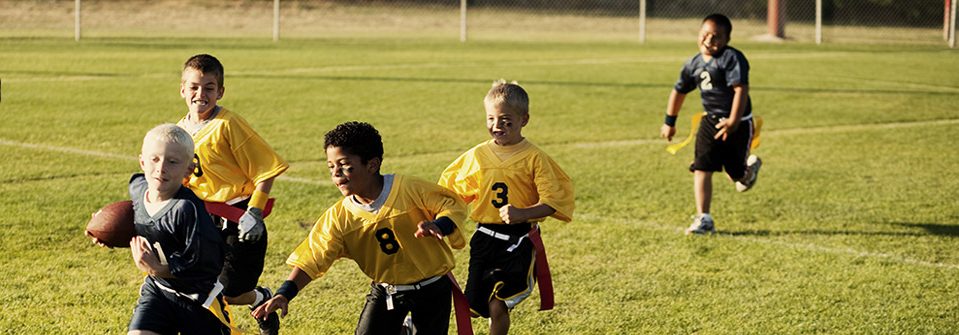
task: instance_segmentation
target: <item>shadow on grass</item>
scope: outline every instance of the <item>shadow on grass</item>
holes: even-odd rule
[[[728,231],[721,231],[720,234],[731,236],[775,236],[798,235],[824,235],[831,236],[848,235],[871,236],[908,236],[912,237],[929,236],[959,237],[959,226],[955,225],[932,223],[894,222],[884,223],[885,224],[904,228],[917,229],[921,229],[925,232],[909,231],[872,231],[838,230],[812,229],[804,230],[750,230]]]

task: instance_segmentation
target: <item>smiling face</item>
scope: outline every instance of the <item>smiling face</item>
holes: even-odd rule
[[[216,105],[218,100],[223,98],[224,89],[218,81],[216,75],[212,73],[204,73],[198,69],[190,68],[185,68],[182,74],[180,93],[188,107],[190,114],[204,116],[211,111]]]
[[[497,145],[504,146],[514,145],[522,141],[523,137],[521,133],[522,128],[529,122],[529,114],[525,113],[521,113],[505,106],[497,106],[487,103],[485,108],[486,110],[486,126],[491,137]]]
[[[351,196],[355,195],[362,198],[375,199],[378,195],[377,187],[379,182],[379,172],[380,158],[376,157],[363,164],[361,157],[350,153],[338,146],[328,146],[326,149],[328,170],[329,169],[332,182],[344,196]]]
[[[173,196],[193,170],[192,151],[187,149],[184,144],[174,143],[153,138],[148,135],[144,142],[139,159],[140,166],[147,180],[149,193],[164,200]]]
[[[711,20],[704,21],[700,31],[698,41],[701,54],[705,56],[713,56],[726,47],[730,39],[729,31],[724,27]]]

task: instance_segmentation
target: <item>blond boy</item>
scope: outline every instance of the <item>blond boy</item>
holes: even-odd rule
[[[574,205],[573,187],[570,177],[543,151],[523,137],[521,131],[529,122],[529,98],[525,90],[515,83],[497,81],[485,96],[486,127],[491,138],[467,151],[448,166],[439,180],[439,184],[451,190],[471,205],[470,218],[479,225],[471,241],[469,273],[465,291],[473,315],[490,318],[490,335],[506,334],[510,326],[509,311],[530,294],[537,276],[534,276],[534,261],[539,253],[545,266],[545,255],[538,237],[539,223],[549,217],[568,222],[572,220]]]

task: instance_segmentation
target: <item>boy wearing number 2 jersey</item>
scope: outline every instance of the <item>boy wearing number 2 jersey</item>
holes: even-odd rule
[[[542,243],[539,238],[538,223],[550,217],[567,222],[572,220],[574,205],[573,187],[570,177],[544,152],[522,136],[521,130],[529,121],[528,94],[519,85],[501,80],[494,83],[484,100],[488,132],[492,138],[467,151],[448,166],[439,180],[439,184],[453,191],[471,205],[471,219],[479,225],[470,242],[469,272],[465,292],[473,315],[490,318],[490,335],[507,334],[510,324],[509,311],[532,292],[534,281],[539,280],[542,300],[541,309],[552,309],[551,284]],[[543,282],[548,283],[548,291],[544,289]]]
[[[318,219],[309,234],[286,260],[294,269],[273,298],[253,313],[254,317],[261,318],[279,309],[286,315],[289,301],[310,282],[324,275],[336,259],[345,258],[353,259],[362,271],[373,281],[357,326],[356,334],[399,334],[407,313],[411,314],[413,324],[420,334],[447,334],[450,319],[452,281],[446,276],[455,266],[451,248],[465,248],[465,239],[459,227],[466,218],[466,205],[453,193],[431,182],[406,176],[379,173],[383,157],[383,147],[380,135],[372,125],[359,122],[346,122],[324,135],[326,156],[332,182],[344,196]]]

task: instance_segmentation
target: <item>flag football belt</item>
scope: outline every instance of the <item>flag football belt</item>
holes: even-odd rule
[[[502,240],[511,242],[515,240],[515,243],[507,248],[507,252],[513,252],[522,242],[525,239],[529,236],[529,233],[523,235],[518,237],[511,236],[507,234],[499,233],[485,227],[478,227],[477,232],[481,232],[494,238]]]
[[[384,288],[387,294],[387,310],[394,310],[393,295],[401,292],[412,291],[418,290],[443,278],[445,276],[438,275],[414,284],[400,285],[395,285],[384,283],[375,284]]]
[[[237,207],[235,207],[227,203],[219,202],[205,202],[205,207],[209,213],[226,219],[232,222],[239,222],[240,218],[244,215],[246,211]],[[275,200],[275,198],[270,198],[262,210],[262,217],[265,218],[271,213]]]
[[[200,296],[199,293],[190,294],[186,294],[178,291],[172,288],[166,286],[155,280],[152,281],[158,288],[162,290],[173,294],[179,297],[183,297],[196,302],[200,302],[199,299]],[[205,301],[202,302],[202,306],[205,308],[209,308],[210,306],[223,289],[224,285],[218,281],[214,285],[214,286],[208,294]]]
[[[696,135],[697,129],[702,118],[707,115],[711,118],[721,120],[722,118],[717,118],[711,114],[705,113],[696,114],[692,116],[690,132],[687,137],[679,143],[671,144],[666,147],[666,151],[674,155],[681,149],[692,142]],[[763,117],[757,116],[754,121],[753,133],[750,146],[750,150],[753,150],[759,147],[760,143],[760,135],[763,124]],[[740,121],[745,121],[753,119],[753,113],[740,119]]]
[[[477,231],[485,234],[497,239],[508,241],[516,240],[518,241],[506,250],[511,252],[522,243],[523,239],[527,238],[532,242],[535,252],[535,261],[534,272],[540,293],[540,310],[551,310],[554,306],[554,299],[552,281],[544,244],[540,235],[540,230],[538,224],[534,224],[529,232],[517,238],[506,234],[498,233],[485,227],[478,227]]]

